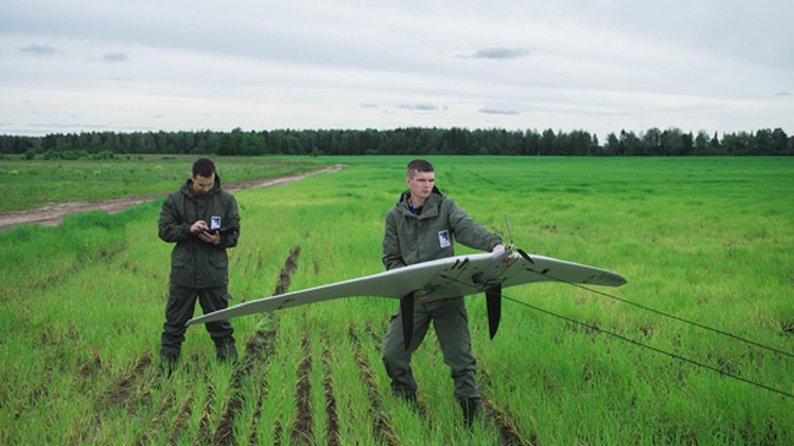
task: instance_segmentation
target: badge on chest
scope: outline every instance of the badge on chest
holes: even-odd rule
[[[451,244],[450,235],[448,230],[443,230],[438,232],[438,236],[439,244],[441,248],[446,248],[450,246]]]

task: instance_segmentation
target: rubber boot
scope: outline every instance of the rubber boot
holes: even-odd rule
[[[466,428],[471,429],[473,423],[478,414],[481,410],[481,401],[479,397],[474,397],[472,398],[468,398],[460,401],[461,409],[462,407],[464,422]]]
[[[415,392],[395,392],[395,396],[396,396],[409,404],[414,406],[418,406],[417,397]]]
[[[238,355],[234,341],[229,343],[222,346],[216,347],[217,359],[222,362],[227,362],[236,363],[238,359]]]
[[[175,366],[175,364],[178,358],[178,354],[168,353],[161,353],[160,358],[160,362],[159,366],[161,374],[166,378],[170,377]]]

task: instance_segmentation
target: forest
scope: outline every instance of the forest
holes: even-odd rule
[[[695,134],[675,128],[664,129],[652,128],[638,133],[622,130],[618,133],[609,133],[602,143],[595,134],[582,130],[524,130],[408,127],[386,130],[319,129],[311,130],[286,129],[245,131],[238,128],[228,132],[206,130],[200,131],[157,131],[124,133],[111,131],[49,134],[40,136],[0,135],[0,154],[22,154],[30,160],[38,156],[45,159],[76,159],[86,157],[109,157],[115,154],[204,154],[252,156],[270,154],[295,155],[409,155],[420,154],[445,155],[606,156],[794,156],[794,136],[790,136],[781,128],[718,134],[701,130]]]

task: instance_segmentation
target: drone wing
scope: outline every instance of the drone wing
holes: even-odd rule
[[[262,312],[266,312],[333,299],[358,296],[373,296],[400,299],[407,346],[412,332],[414,296],[422,296],[426,301],[486,292],[491,338],[496,332],[500,317],[501,288],[534,282],[554,281],[612,286],[619,286],[627,283],[623,277],[613,272],[598,268],[543,256],[528,255],[521,250],[521,256],[508,257],[508,252],[498,252],[458,256],[426,262],[367,276],[263,298],[243,303],[191,319],[187,325],[211,322]]]

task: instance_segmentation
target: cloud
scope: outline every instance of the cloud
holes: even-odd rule
[[[778,126],[794,134],[791,75],[794,59],[779,56],[794,53],[794,33],[785,31],[794,11],[794,1],[770,0],[762,3],[672,0],[662,3],[633,2],[526,1],[521,9],[509,1],[367,2],[265,1],[228,3],[205,0],[170,2],[154,1],[29,0],[5,3],[0,18],[0,50],[6,49],[0,74],[0,122],[14,122],[17,130],[35,133],[22,125],[29,121],[69,125],[52,131],[77,130],[76,123],[104,125],[111,129],[144,125],[163,130],[302,127],[389,128],[400,126],[479,127],[489,124],[521,129],[527,125],[566,130],[584,127],[603,135],[621,128],[639,130],[654,127],[731,131]]]
[[[489,107],[484,107],[478,110],[479,113],[491,114],[504,115],[517,115],[521,112],[514,110],[508,109],[504,109]]]
[[[494,59],[500,60],[515,59],[530,56],[531,51],[524,48],[513,48],[497,47],[495,48],[487,48],[481,49],[472,55],[462,57],[467,58]]]
[[[113,53],[107,53],[102,56],[101,60],[107,62],[115,63],[116,62],[121,62],[125,61],[129,58],[126,53],[118,52]]]
[[[403,104],[395,106],[399,108],[411,110],[426,111],[435,111],[439,110],[439,107],[433,104],[429,103],[421,103],[417,104]]]
[[[98,129],[102,130],[109,129],[119,131],[151,131],[155,129],[151,126],[123,126],[107,125],[98,123],[82,122],[69,122],[57,121],[55,122],[29,123],[24,124],[26,127],[35,129],[40,128],[45,129],[47,133],[62,131],[70,132],[83,131],[87,128],[92,129]]]
[[[70,123],[62,122],[45,122],[43,123],[31,123],[25,124],[29,127],[36,128],[40,127],[45,128],[81,128],[85,127],[92,128],[104,129],[110,127],[104,124],[90,123],[82,123],[74,122]]]
[[[20,49],[21,52],[37,56],[50,56],[55,54],[59,51],[57,49],[48,45],[33,44],[26,47]]]

